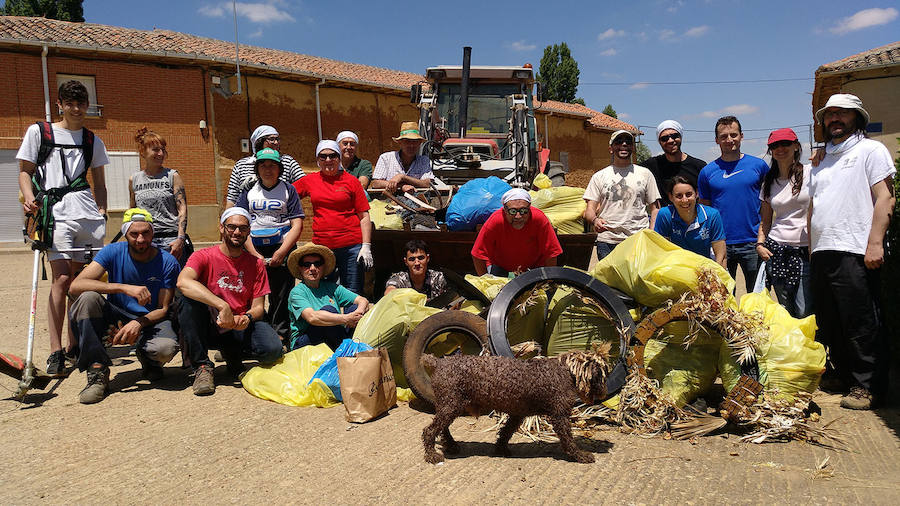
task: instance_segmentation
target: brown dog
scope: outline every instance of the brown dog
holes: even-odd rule
[[[551,358],[536,358],[525,360],[496,356],[480,356],[460,355],[438,359],[431,355],[423,355],[421,362],[430,373],[435,399],[435,416],[433,422],[423,430],[426,463],[439,463],[444,457],[435,451],[435,439],[442,432],[444,453],[455,454],[460,448],[449,432],[449,425],[459,416],[468,415],[476,416],[493,411],[503,412],[509,414],[509,419],[499,432],[494,454],[509,456],[508,442],[526,416],[547,415],[562,445],[564,452],[580,463],[594,463],[594,454],[579,449],[572,438],[570,417],[572,408],[580,402],[592,404],[606,398],[606,377],[609,371],[607,346],[593,353],[583,352],[571,352]]]

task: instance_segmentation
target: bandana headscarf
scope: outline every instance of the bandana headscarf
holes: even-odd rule
[[[237,215],[244,216],[248,221],[251,221],[251,217],[249,213],[246,209],[236,206],[227,209],[223,212],[221,216],[220,223],[224,224],[227,219],[232,216]]]
[[[256,144],[258,140],[264,137],[268,137],[270,135],[278,135],[277,130],[273,127],[269,125],[260,125],[255,129],[251,135],[250,140],[250,145],[251,151],[255,153],[256,149]]]
[[[512,200],[526,200],[530,205],[531,201],[531,197],[529,193],[525,190],[520,188],[515,188],[506,192],[501,198],[501,205],[504,205],[508,202]]]
[[[657,139],[658,139],[663,131],[668,129],[672,129],[676,130],[679,134],[683,136],[683,128],[681,124],[677,121],[673,120],[665,120],[658,125],[656,129]]]
[[[346,138],[351,138],[358,143],[359,141],[358,135],[351,131],[341,131],[334,140],[339,143],[342,140]]]

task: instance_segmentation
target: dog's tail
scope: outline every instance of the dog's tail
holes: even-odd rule
[[[437,365],[437,358],[433,355],[425,353],[420,357],[420,362],[428,374],[432,374]]]

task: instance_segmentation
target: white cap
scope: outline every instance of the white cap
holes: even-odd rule
[[[683,136],[683,127],[678,121],[674,120],[666,120],[657,125],[656,132],[657,138],[658,140],[662,132],[668,129],[672,129],[676,130],[679,134]]]
[[[251,219],[250,213],[246,209],[237,206],[233,206],[225,210],[222,214],[220,219],[220,223],[224,224],[227,219],[232,216],[237,215],[244,216],[250,223]]]
[[[815,112],[817,123],[822,124],[823,116],[826,109],[832,107],[847,109],[854,109],[860,111],[867,124],[870,118],[869,114],[862,106],[862,102],[857,96],[850,94],[834,94],[829,98],[824,107]]]
[[[529,193],[525,190],[520,188],[514,188],[504,193],[501,199],[501,205],[504,205],[508,202],[512,200],[524,200],[531,203],[531,197]]]
[[[351,138],[358,143],[359,141],[358,135],[351,131],[342,131],[336,136],[335,141],[339,143],[342,140],[346,138]]]

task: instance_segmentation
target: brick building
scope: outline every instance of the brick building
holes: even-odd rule
[[[106,172],[111,214],[110,231],[118,230],[116,218],[128,204],[127,177],[140,167],[133,135],[143,125],[167,137],[169,152],[168,166],[177,169],[184,179],[189,203],[189,231],[194,240],[216,240],[216,217],[224,200],[231,168],[236,160],[246,155],[242,143],[258,124],[274,125],[282,135],[282,150],[294,156],[305,169],[316,168],[312,152],[319,138],[330,138],[346,128],[360,133],[359,155],[374,161],[380,153],[395,148],[390,136],[395,135],[401,121],[417,119],[418,111],[409,101],[409,87],[423,79],[423,75],[251,46],[240,46],[240,95],[234,64],[234,43],[163,30],[137,30],[111,26],[33,18],[0,16],[0,87],[0,177],[13,182],[18,169],[14,154],[29,123],[51,117],[57,119],[56,92],[59,83],[74,77],[88,85],[94,107],[85,125],[103,139],[112,157]],[[553,160],[566,160],[570,168],[568,184],[585,185],[593,172],[609,164],[608,143],[610,132],[622,128],[637,132],[635,127],[580,105],[546,101],[536,108],[538,131]],[[0,233],[0,241],[20,240],[21,211],[15,199],[16,186],[0,184]]]

